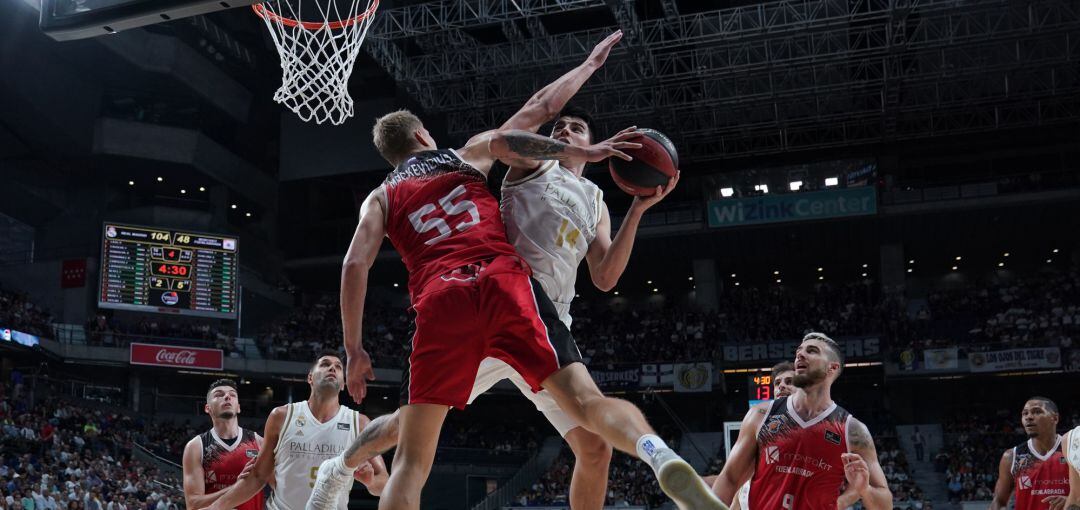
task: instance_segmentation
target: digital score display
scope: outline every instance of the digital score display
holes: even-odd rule
[[[759,403],[773,400],[773,389],[771,375],[765,374],[761,375],[753,375],[748,377],[748,386],[749,404],[751,407]]]
[[[237,314],[238,274],[238,238],[185,231],[115,224],[104,224],[101,271],[98,306],[106,308],[235,319]]]

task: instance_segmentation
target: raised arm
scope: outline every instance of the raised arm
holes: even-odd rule
[[[600,42],[585,61],[535,93],[524,106],[501,126],[500,130],[517,129],[535,132],[545,123],[553,120],[596,70],[604,64],[613,46],[619,42],[624,34],[619,29]]]
[[[249,475],[240,479],[234,484],[210,506],[210,510],[233,510],[259,493],[273,477],[275,464],[275,454],[274,450],[278,442],[283,424],[285,419],[286,407],[282,406],[274,409],[270,414],[265,424],[263,437],[265,438],[263,445],[259,452],[253,469]]]
[[[386,233],[385,220],[385,196],[381,187],[371,193],[362,204],[358,224],[343,263],[341,278],[340,302],[345,351],[347,356],[346,385],[351,397],[359,404],[366,395],[366,385],[368,380],[374,380],[370,357],[362,346],[362,319],[368,283],[368,276]]]
[[[990,510],[1002,510],[1007,509],[1014,487],[1014,482],[1011,470],[1013,461],[1013,449],[1008,449],[1003,454],[999,463],[999,475],[995,487],[993,497],[988,508]]]
[[[893,506],[893,498],[880,464],[872,437],[866,426],[852,417],[848,432],[848,442],[850,453],[843,454],[842,459],[844,464],[846,477],[849,484],[863,501],[864,507],[870,510],[891,510]]]
[[[721,501],[728,505],[732,504],[739,490],[752,476],[757,458],[757,432],[768,411],[768,404],[758,404],[751,408],[741,423],[738,437],[721,472],[717,477],[712,488],[714,492]]]
[[[597,236],[589,246],[586,256],[592,280],[596,287],[605,292],[614,288],[626,268],[633,246],[640,221],[645,211],[668,195],[678,183],[679,173],[669,180],[667,186],[662,188],[658,186],[654,195],[647,197],[635,197],[614,239],[611,238],[611,221],[607,205],[603,205],[601,218],[597,226]]]

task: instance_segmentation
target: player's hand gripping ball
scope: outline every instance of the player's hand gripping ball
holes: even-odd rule
[[[652,196],[656,191],[657,186],[666,186],[671,178],[675,176],[679,167],[677,151],[669,138],[663,134],[653,129],[642,128],[636,130],[636,135],[624,141],[642,144],[640,148],[623,150],[626,154],[632,157],[631,161],[615,158],[609,158],[609,170],[615,182],[623,191],[636,196]]]

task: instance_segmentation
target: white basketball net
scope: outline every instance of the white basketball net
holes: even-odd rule
[[[255,12],[265,21],[280,56],[283,73],[282,84],[273,97],[275,101],[287,107],[305,121],[326,122],[339,125],[353,115],[353,101],[348,92],[348,82],[363,41],[375,15],[380,0],[366,0],[366,6],[360,0],[272,0],[252,5]],[[337,6],[339,1],[343,5],[349,1],[351,5],[347,12]],[[305,21],[304,15],[317,21]]]

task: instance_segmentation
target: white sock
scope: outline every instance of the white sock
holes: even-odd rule
[[[636,451],[639,458],[651,464],[656,452],[660,450],[669,448],[661,438],[653,434],[645,434],[638,439],[636,443]]]

